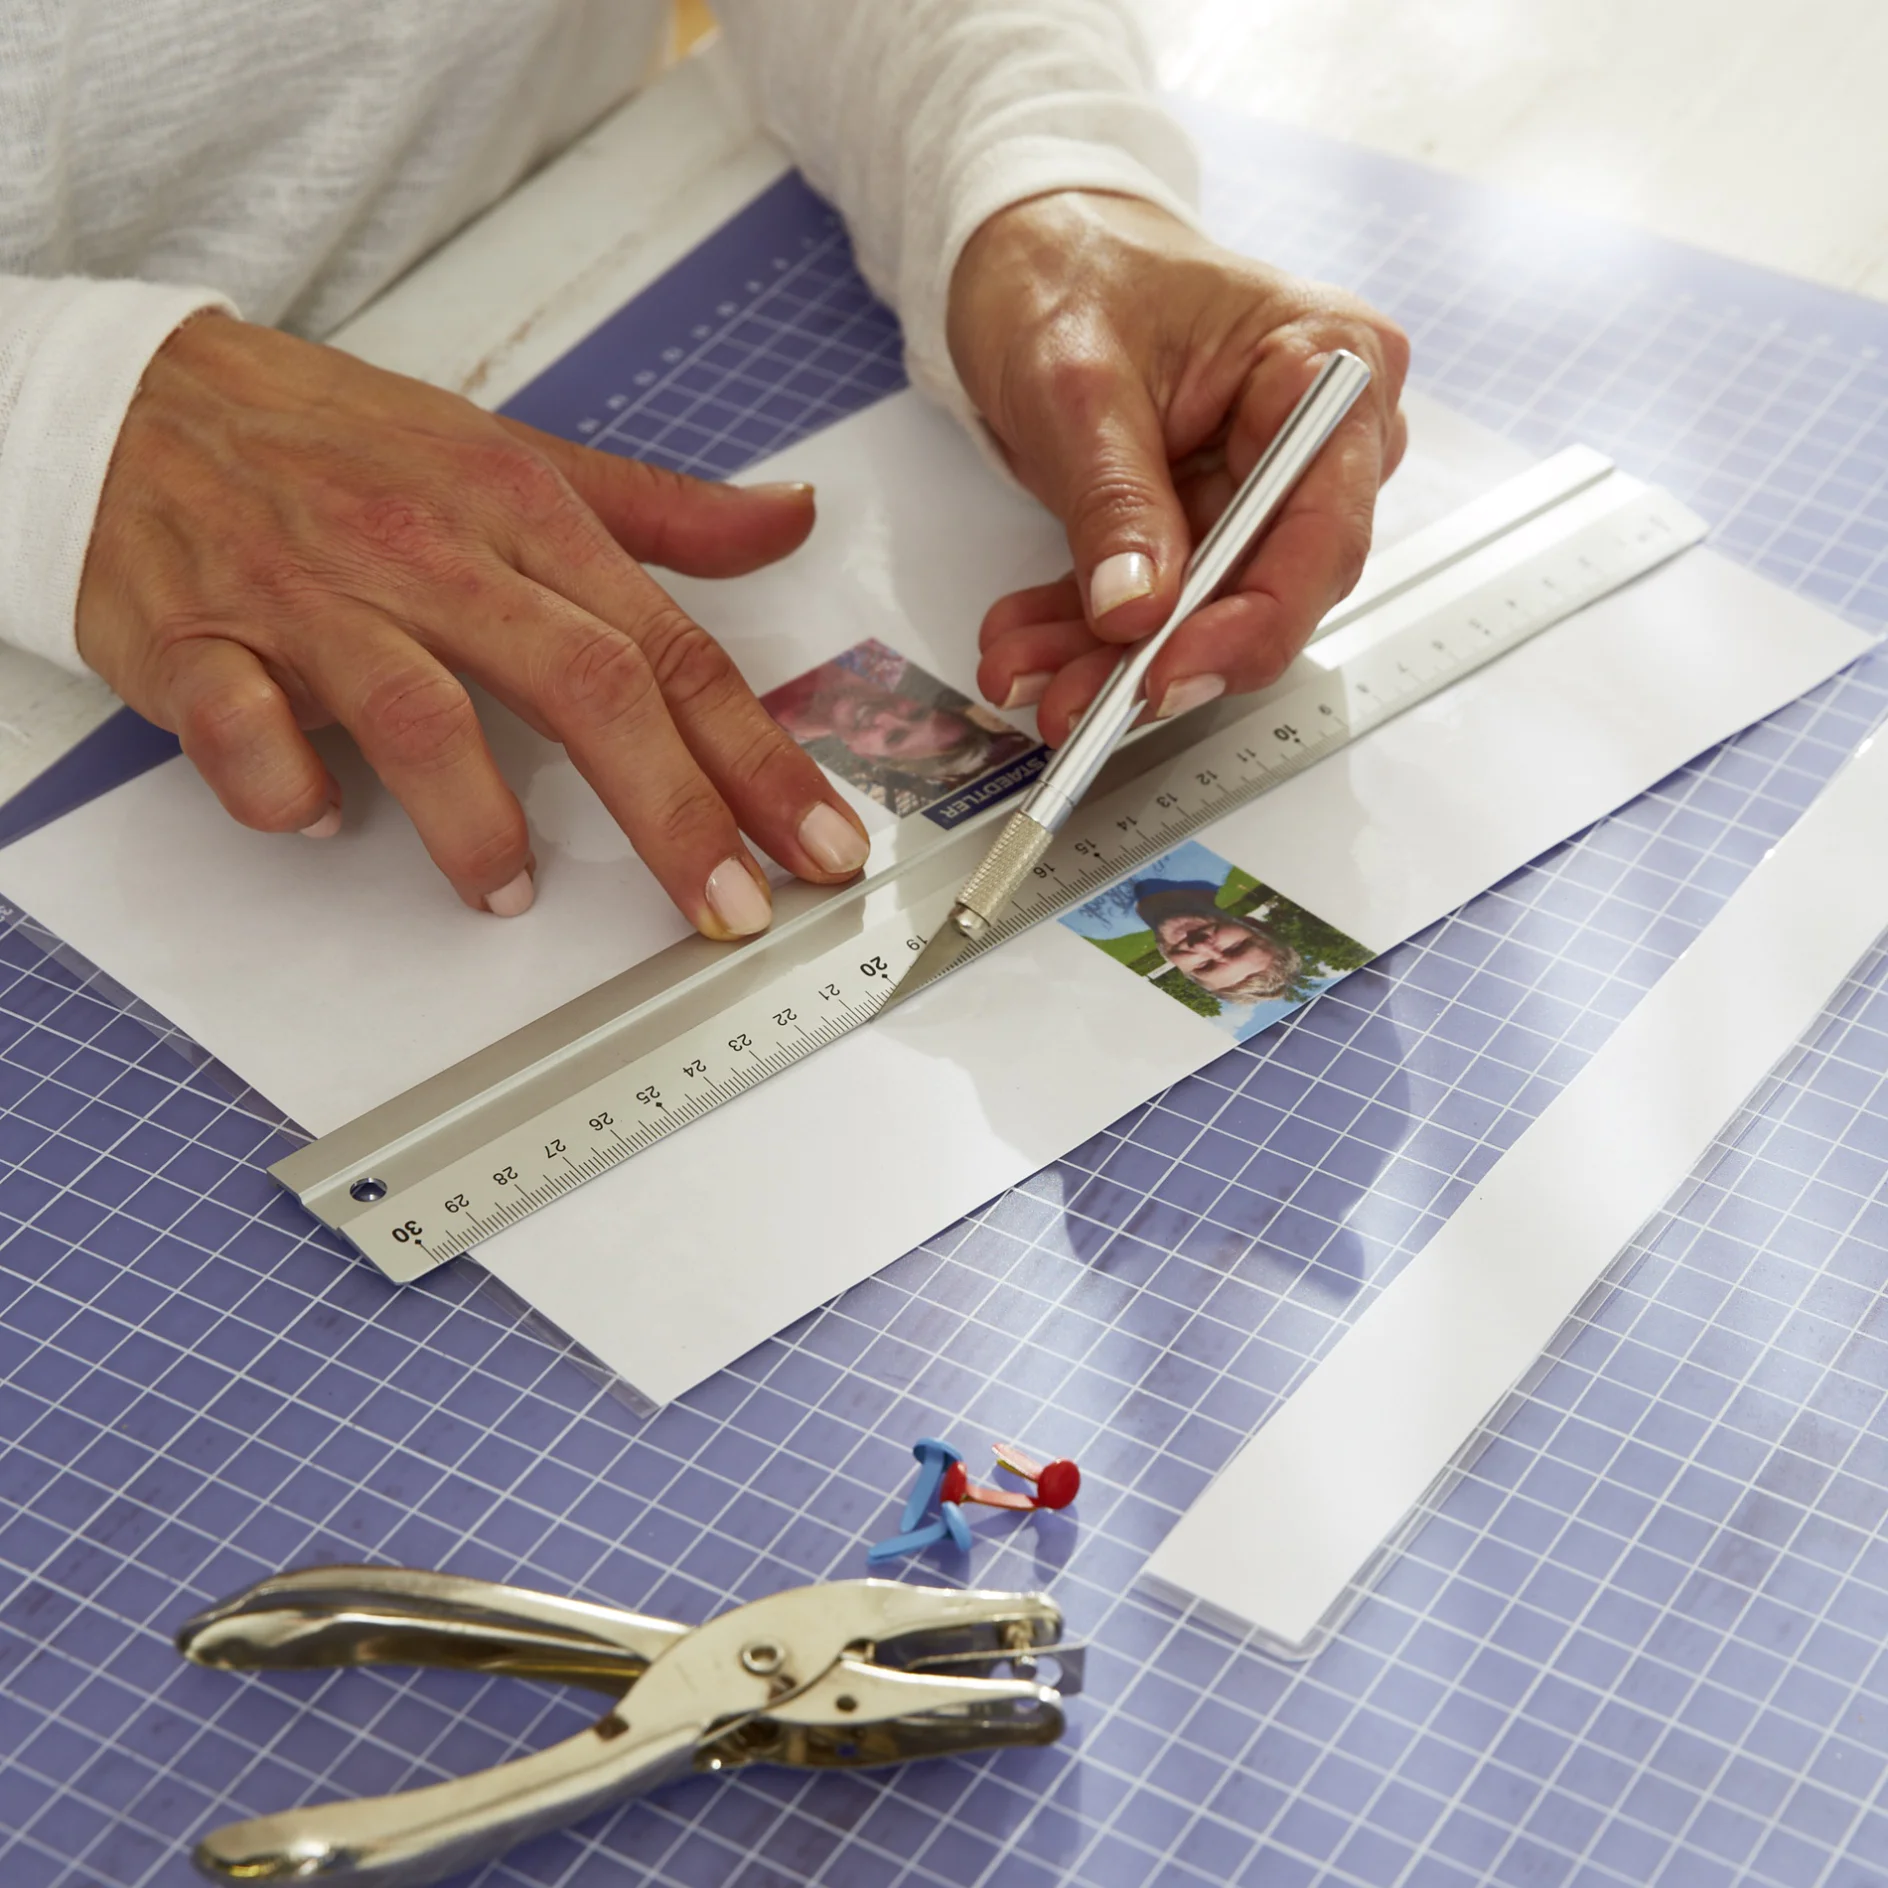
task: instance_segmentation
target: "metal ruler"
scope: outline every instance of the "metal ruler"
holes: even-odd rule
[[[772,930],[742,946],[687,939],[277,1163],[271,1174],[395,1280],[409,1280],[500,1232],[872,1019],[983,853],[1000,806],[943,836],[914,819],[878,849],[869,877],[838,891],[795,884],[781,889]],[[1698,541],[1706,526],[1678,501],[1619,472],[1599,454],[1574,447],[1375,559],[1357,593],[1325,622],[1307,651],[1270,690],[1147,729],[1122,747],[978,954],[1070,908],[1133,868]]]

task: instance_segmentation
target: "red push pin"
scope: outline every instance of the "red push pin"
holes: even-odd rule
[[[958,1460],[946,1468],[940,1490],[940,1500],[945,1503],[969,1502],[991,1507],[1025,1512],[1032,1511],[1037,1504],[1029,1495],[970,1482],[962,1463]]]
[[[1036,1492],[1031,1506],[1056,1510],[1066,1508],[1078,1497],[1081,1481],[1079,1466],[1071,1460],[1060,1459],[1038,1462],[1014,1442],[1000,1442],[994,1445],[994,1453],[999,1466],[1034,1485]]]
[[[1069,1506],[1079,1494],[1081,1475],[1078,1465],[1062,1458],[1040,1463],[1012,1442],[992,1445],[999,1466],[1036,1486],[1034,1495],[970,1482],[961,1459],[951,1460],[944,1469],[937,1497],[946,1504],[972,1503],[1006,1510],[1026,1512],[1040,1508],[1058,1510]]]

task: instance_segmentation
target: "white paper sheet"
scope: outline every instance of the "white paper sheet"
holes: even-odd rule
[[[527,811],[539,857],[538,902],[525,920],[497,923],[465,910],[431,865],[405,816],[342,737],[316,737],[346,794],[346,827],[332,842],[250,832],[227,820],[187,762],[168,763],[0,854],[0,888],[320,1135],[670,944],[688,930],[563,752],[493,703],[484,705],[493,751]],[[974,695],[977,623],[993,597],[1066,568],[1062,534],[1040,507],[993,476],[956,425],[907,394],[886,401],[779,456],[753,476],[808,479],[819,489],[820,523],[807,547],[777,567],[735,584],[668,578],[671,592],[724,642],[757,690],[773,688],[866,636],[877,636],[963,692]],[[1445,410],[1419,401],[1411,460],[1386,499],[1380,534],[1386,543],[1433,520],[1527,463],[1519,449]],[[893,820],[861,795],[848,794],[876,834]]]
[[[663,1402],[1226,1048],[1225,1036],[1132,980],[1061,927],[1048,926],[522,1224],[480,1252],[488,1266],[644,1393]],[[539,902],[527,918],[502,924],[464,910],[434,873],[401,814],[337,745],[349,805],[347,832],[324,845],[237,829],[181,761],[155,771],[0,853],[1,889],[317,1133],[330,1129],[648,954],[683,928],[560,754],[496,710],[493,741],[533,820],[541,866]],[[1358,743],[1202,836],[1216,849],[1367,943],[1391,944],[1853,658],[1865,638],[1706,553],[1693,553]],[[1064,567],[1054,525],[990,474],[952,426],[907,397],[884,403],[756,469],[756,477],[808,477],[821,487],[821,526],[810,545],[779,568],[732,585],[673,584],[763,690],[871,634],[969,692],[978,621],[991,596]],[[1525,460],[1512,446],[1426,402],[1413,401],[1411,458],[1386,496],[1378,536],[1388,543],[1495,484]]]
[[[1836,988],[1888,925],[1888,883],[1879,866],[1888,820],[1888,738],[1876,738],[1844,769],[1588,1063],[1203,1494],[1151,1558],[1147,1583],[1285,1647],[1301,1647],[1342,1601],[1348,1585],[1458,1455],[1486,1416],[1540,1355],[1617,1254],[1683,1183],[1732,1113],[1809,1028]]]

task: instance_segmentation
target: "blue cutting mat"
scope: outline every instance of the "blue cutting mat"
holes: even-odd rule
[[[463,1265],[400,1292],[316,1234],[261,1172],[290,1134],[17,918],[0,933],[0,1877],[8,1885],[186,1883],[189,1834],[293,1801],[436,1780],[575,1728],[588,1708],[533,1687],[438,1674],[242,1680],[184,1669],[166,1639],[190,1609],[280,1565],[367,1555],[522,1580],[691,1618],[783,1583],[856,1572],[903,1491],[911,1436],[1016,1434],[1083,1461],[1089,1486],[1071,1517],[979,1522],[976,1581],[1051,1585],[1096,1648],[1067,1742],[1042,1753],[809,1781],[781,1771],[686,1785],[521,1849],[485,1882],[1121,1888],[1144,1883],[1858,1884],[1887,1879],[1888,1323],[1888,959],[1873,957],[1805,1049],[1626,1263],[1340,1639],[1306,1667],[1277,1665],[1133,1592],[1134,1574],[1176,1513],[1659,974],[1888,703],[1888,662],[1877,656],[1645,797],[767,1345],[659,1417],[638,1419]],[[1888,312],[1285,132],[1216,118],[1205,125],[1213,212],[1248,247],[1359,287],[1412,327],[1423,384],[1532,446],[1588,440],[1697,505],[1731,553],[1874,627],[1888,620]],[[552,385],[570,431],[718,472],[897,383],[895,329],[863,293],[825,213],[790,182],[600,341]]]

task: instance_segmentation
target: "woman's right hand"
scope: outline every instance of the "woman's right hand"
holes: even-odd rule
[[[565,748],[675,903],[704,934],[726,938],[764,929],[772,912],[767,883],[741,832],[802,878],[834,883],[858,872],[869,850],[865,831],[820,770],[766,714],[723,650],[644,571],[645,560],[698,576],[734,576],[780,558],[802,543],[814,520],[811,488],[713,485],[561,441],[336,351],[216,314],[189,321],[159,350],[128,413],[108,473],[80,590],[77,631],[82,656],[140,714],[172,731],[231,815],[257,829],[324,837],[340,825],[340,791],[303,731],[339,721],[410,815],[431,856],[467,906],[511,916],[530,906],[534,864],[523,810],[497,770],[460,674],[470,676]]]

